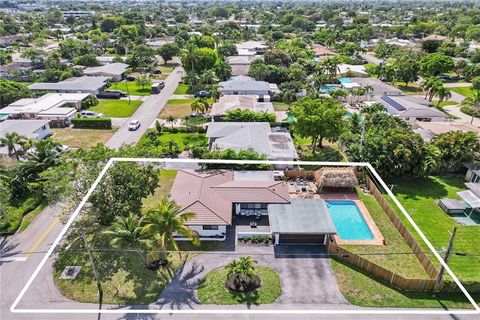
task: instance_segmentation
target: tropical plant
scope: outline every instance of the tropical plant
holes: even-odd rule
[[[440,106],[441,102],[446,101],[452,96],[450,89],[447,88],[443,86],[442,86],[440,87],[435,88],[434,93],[438,98],[437,108],[438,107]]]
[[[173,131],[173,127],[176,122],[177,122],[177,118],[175,116],[171,115],[170,115],[166,118],[166,122],[171,124],[171,127]]]
[[[227,279],[232,279],[235,288],[239,291],[244,291],[250,287],[254,280],[256,275],[255,270],[256,262],[253,257],[250,256],[240,257],[239,260],[234,260],[226,266],[228,270]]]
[[[145,224],[142,231],[152,239],[152,246],[159,250],[163,258],[166,259],[168,251],[172,249],[180,253],[180,249],[174,236],[180,236],[190,239],[194,245],[198,246],[200,243],[198,236],[186,223],[195,218],[195,213],[187,211],[180,212],[181,207],[174,201],[163,195],[156,206],[145,212]]]
[[[191,104],[191,110],[194,112],[205,113],[207,112],[209,108],[209,104],[207,100],[204,98],[196,98]]]
[[[0,144],[7,147],[9,155],[11,156],[15,156],[18,161],[19,157],[17,153],[17,145],[19,145],[27,138],[15,132],[10,132],[5,134],[5,136],[0,138]]]
[[[148,75],[144,74],[145,75],[140,75],[135,81],[137,85],[141,87],[143,90],[146,87],[150,86],[152,83]]]

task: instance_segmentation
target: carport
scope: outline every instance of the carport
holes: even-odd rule
[[[269,204],[268,211],[271,231],[275,240],[275,244],[318,244],[325,245],[328,236],[336,233],[336,229],[328,211],[325,201],[320,199],[292,199],[290,204]]]

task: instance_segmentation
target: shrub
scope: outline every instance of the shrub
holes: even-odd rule
[[[71,120],[74,127],[75,128],[80,128],[99,129],[111,129],[112,127],[112,123],[110,118],[75,118]]]

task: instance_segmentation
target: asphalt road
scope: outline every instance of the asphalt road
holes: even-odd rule
[[[165,81],[165,86],[159,94],[153,94],[147,97],[144,102],[136,111],[118,130],[107,142],[105,146],[115,149],[117,149],[124,145],[135,143],[140,139],[157,117],[159,113],[173,94],[179,83],[183,75],[183,67],[177,67],[170,74]],[[141,126],[135,131],[128,131],[128,125],[131,120],[140,120]]]

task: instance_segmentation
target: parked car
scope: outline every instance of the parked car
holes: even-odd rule
[[[138,120],[133,120],[129,123],[128,127],[129,131],[136,131],[140,126],[140,121]]]
[[[161,92],[161,91],[165,86],[165,84],[162,80],[161,82],[157,82],[153,83],[151,87],[151,91],[153,94],[157,94]]]
[[[211,95],[210,94],[208,91],[202,90],[197,92],[194,95],[195,98],[207,98]]]
[[[127,97],[128,95],[127,93],[120,90],[108,90],[105,92],[110,93],[116,93],[120,94],[121,97]]]
[[[81,110],[80,116],[83,118],[101,118],[105,116],[102,113],[98,113],[94,111],[87,110],[83,110],[82,112]]]
[[[156,74],[157,75],[162,73],[161,70],[155,69],[157,70],[153,70],[152,73],[152,74]]]
[[[134,81],[137,79],[133,76],[128,76],[124,79],[127,81]]]
[[[96,94],[97,98],[108,99],[120,99],[122,95],[120,92],[108,91],[103,92]]]
[[[202,113],[193,113],[189,115],[188,114],[187,118],[201,118],[206,120],[210,120],[211,118],[210,116]]]

